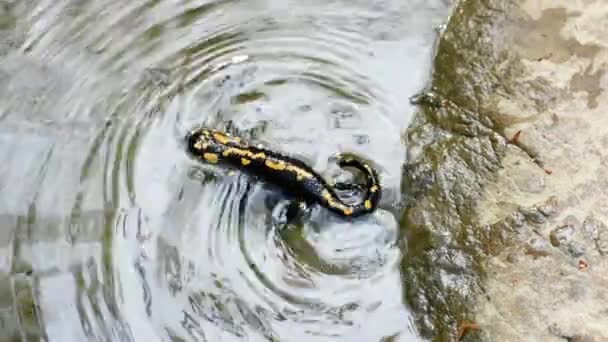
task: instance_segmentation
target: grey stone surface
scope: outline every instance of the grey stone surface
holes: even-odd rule
[[[574,1],[548,0],[496,1],[460,1],[439,41],[432,84],[433,100],[423,104],[421,115],[408,131],[410,156],[405,171],[405,184],[412,200],[403,214],[402,222],[409,249],[402,266],[408,288],[406,295],[417,314],[418,322],[426,336],[438,341],[470,340],[499,341],[608,341],[608,299],[604,292],[608,277],[607,245],[608,193],[606,185],[608,133],[606,111],[608,107],[606,68],[608,64],[608,7],[603,0]]]
[[[546,94],[554,98],[544,110],[526,109],[508,98],[496,98],[506,115],[534,118],[505,128],[507,135],[521,131],[520,142],[539,156],[546,171],[541,169],[528,158],[517,152],[508,153],[506,159],[512,161],[511,166],[501,171],[498,178],[487,186],[484,198],[480,203],[480,210],[494,213],[496,218],[509,214],[506,206],[498,205],[491,193],[499,188],[504,190],[500,200],[509,203],[534,205],[552,197],[557,200],[558,213],[546,222],[534,221],[535,240],[550,241],[551,247],[540,257],[523,257],[513,264],[504,259],[511,247],[487,262],[491,272],[486,285],[486,294],[479,298],[476,313],[477,322],[491,340],[500,341],[514,340],[559,341],[567,340],[608,341],[608,299],[605,294],[605,285],[608,280],[608,261],[605,257],[605,223],[608,219],[606,181],[606,144],[608,137],[605,112],[608,107],[608,98],[605,94],[608,36],[603,23],[608,16],[608,8],[604,1],[550,1],[528,0],[519,3],[528,23],[520,28],[513,48],[520,57],[525,71],[522,81],[542,80],[554,89]],[[544,184],[538,191],[527,184]]]

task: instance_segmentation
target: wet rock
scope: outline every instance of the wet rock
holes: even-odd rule
[[[532,223],[539,224],[546,223],[547,221],[547,217],[540,211],[536,208],[520,208],[520,212],[523,214],[526,219]]]
[[[608,106],[596,72],[608,63],[608,42],[606,28],[597,26],[597,18],[608,15],[608,10],[601,0],[578,3],[566,1],[488,1],[464,0],[459,3],[440,38],[434,62],[431,97],[416,97],[422,111],[409,128],[408,147],[412,152],[404,173],[405,188],[412,199],[402,215],[402,228],[408,240],[408,252],[403,262],[408,301],[412,304],[423,333],[434,341],[456,341],[458,333],[458,323],[472,318],[484,333],[475,337],[483,341],[524,340],[559,340],[608,341],[606,308],[608,304],[603,288],[608,279],[608,264],[604,256],[608,251],[608,232],[602,221],[606,221],[605,165],[608,155],[604,146],[608,136],[607,121],[598,119]],[[467,260],[467,270],[459,269],[457,260]],[[511,139],[516,132],[521,132],[515,142]],[[593,212],[581,225],[581,218]],[[444,255],[459,255],[454,260]],[[415,298],[426,298],[424,304]]]
[[[599,232],[598,237],[596,241],[596,247],[599,252],[602,256],[604,256],[608,254],[608,230],[604,229]]]
[[[600,254],[600,255],[604,256],[608,254],[608,227],[602,222],[592,217],[588,217],[583,224],[583,228],[588,237],[595,241],[595,247]]]
[[[583,224],[583,228],[588,238],[595,240],[599,237],[599,232],[604,229],[606,229],[606,226],[601,221],[596,219],[592,217],[587,217],[589,218],[586,218]]]
[[[553,230],[550,234],[550,240],[552,245],[559,248],[577,258],[584,254],[584,248],[576,242],[576,230],[574,226],[570,224],[565,224]]]
[[[558,325],[554,323],[548,326],[548,331],[554,336],[569,342],[595,342],[598,340],[586,334],[569,334],[562,331]]]
[[[538,238],[532,238],[525,248],[526,254],[531,256],[536,259],[537,258],[546,256],[550,255],[550,246],[545,239]]]
[[[553,218],[556,213],[557,209],[556,208],[556,199],[552,197],[546,201],[546,203],[539,205],[537,208],[538,211],[548,218]]]

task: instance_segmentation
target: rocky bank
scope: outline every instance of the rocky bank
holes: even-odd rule
[[[404,192],[408,193],[408,204],[402,215],[402,226],[408,249],[402,265],[407,289],[406,297],[415,310],[422,333],[436,341],[608,341],[608,300],[605,289],[608,278],[608,192],[605,186],[608,156],[608,97],[605,93],[608,58],[608,4],[601,0],[566,1],[562,0],[465,0],[459,2],[442,33],[438,43],[431,86],[418,100],[421,104],[419,116],[406,133],[410,153],[405,168]]]

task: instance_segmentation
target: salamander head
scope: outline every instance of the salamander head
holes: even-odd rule
[[[186,139],[187,148],[189,152],[196,155],[200,155],[205,152],[213,151],[213,140],[211,139],[210,130],[203,128],[202,129],[198,129],[188,133]]]
[[[213,136],[215,131],[205,128],[199,128],[187,134],[186,138],[187,149],[189,153],[198,158],[210,163],[216,163],[219,161],[221,153],[226,149],[226,146],[217,141]]]
[[[200,128],[193,131],[188,135],[187,140],[192,141],[192,139],[205,140],[200,144],[204,143],[221,145],[227,147],[247,148],[248,144],[240,138],[221,131],[207,128]]]
[[[237,149],[248,149],[248,144],[239,138],[223,132],[203,127],[191,131],[186,137],[187,151],[197,157],[202,158],[208,162],[215,163],[219,160],[223,152]]]

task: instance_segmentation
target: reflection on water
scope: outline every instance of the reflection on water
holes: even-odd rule
[[[24,1],[1,5],[0,21],[0,223],[0,340],[109,341],[411,341],[416,333],[403,300],[398,260],[403,253],[395,214],[404,149],[399,136],[414,111],[406,99],[424,86],[429,70],[434,27],[448,14],[449,1],[231,1],[145,0],[123,1]],[[230,130],[305,159],[329,178],[350,176],[339,172],[331,158],[336,152],[351,151],[373,160],[386,189],[382,208],[371,215],[348,223],[316,209],[307,220],[288,225],[277,225],[267,201],[273,190],[244,176],[197,164],[185,155],[181,137],[199,123]]]

